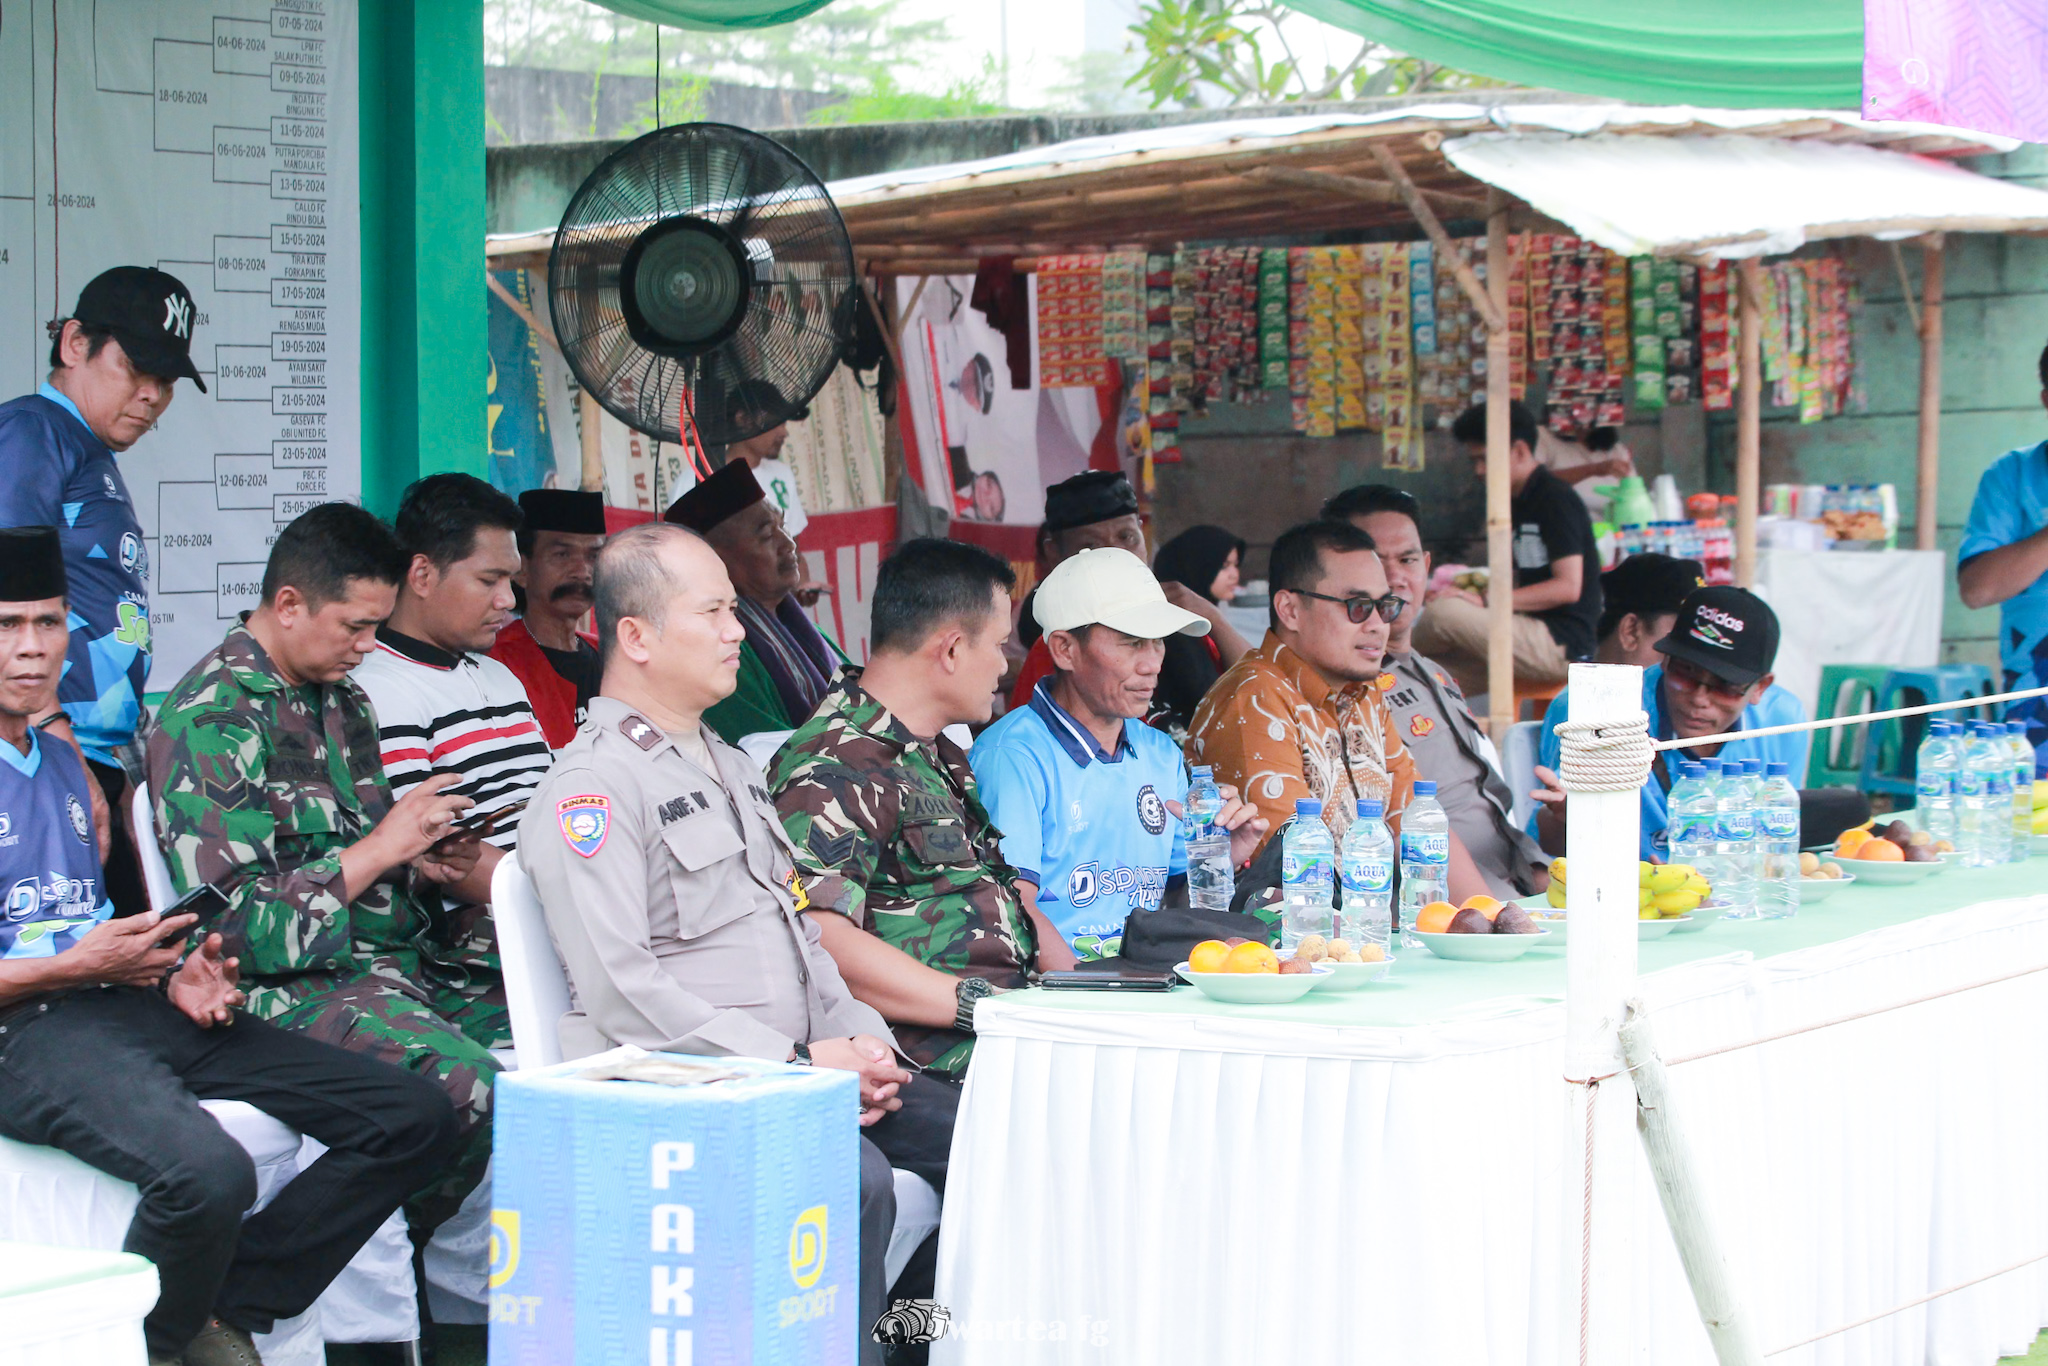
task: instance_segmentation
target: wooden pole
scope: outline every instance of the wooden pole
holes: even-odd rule
[[[1916,547],[1921,550],[1936,549],[1939,510],[1938,494],[1944,324],[1945,246],[1943,234],[1935,233],[1922,240],[1923,296],[1919,321],[1920,345],[1920,384],[1917,447],[1916,508]]]
[[[1735,475],[1737,503],[1736,513],[1734,583],[1745,588],[1753,586],[1756,576],[1757,513],[1759,498],[1761,398],[1763,383],[1760,346],[1763,325],[1761,311],[1761,261],[1753,256],[1739,261],[1738,280],[1740,323],[1737,445]]]
[[[1459,255],[1450,237],[1398,159],[1383,146],[1376,142],[1370,146],[1371,153],[1399,192],[1410,211],[1436,248],[1438,260],[1447,265],[1491,332],[1505,330],[1505,305],[1496,306],[1493,299]],[[1505,206],[1497,191],[1489,189],[1489,224],[1498,216],[1504,223]]]
[[[1697,1168],[1672,1101],[1665,1067],[1656,1052],[1649,1022],[1640,1000],[1629,1001],[1618,1037],[1637,1092],[1637,1127],[1680,1258],[1720,1366],[1763,1366],[1750,1325],[1739,1313],[1711,1213],[1695,1181]]]
[[[1508,332],[1504,325],[1489,325],[1486,342],[1486,510],[1488,581],[1488,640],[1487,659],[1489,734],[1502,745],[1516,716],[1513,665],[1513,572],[1511,510],[1510,365]],[[1486,293],[1498,316],[1505,320],[1508,267],[1506,197],[1496,190],[1489,192]]]
[[[1565,1076],[1572,1104],[1565,1172],[1563,1266],[1565,1344],[1557,1359],[1587,1366],[1618,1366],[1633,1362],[1633,1317],[1638,1254],[1633,1213],[1635,1092],[1622,1060],[1618,1033],[1626,1002],[1636,994],[1640,796],[1632,791],[1572,793],[1567,811],[1567,954]],[[1568,720],[1611,722],[1642,715],[1642,670],[1634,665],[1571,664],[1569,671]]]

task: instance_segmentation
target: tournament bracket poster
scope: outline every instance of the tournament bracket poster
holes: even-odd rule
[[[167,690],[257,597],[264,561],[279,529],[309,507],[328,500],[359,500],[361,285],[358,209],[357,9],[355,0],[0,0],[0,401],[33,391],[48,370],[46,321],[69,313],[83,284],[114,264],[154,265],[180,278],[193,294],[192,355],[211,393],[184,381],[158,427],[118,458],[143,527],[152,612],[151,691]]]

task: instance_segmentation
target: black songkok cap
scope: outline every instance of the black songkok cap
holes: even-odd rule
[[[1053,533],[1138,513],[1138,500],[1127,478],[1120,472],[1095,470],[1076,475],[1046,489],[1043,531]]]
[[[602,493],[557,489],[535,489],[522,492],[518,498],[527,533],[546,531],[586,535],[606,535],[607,531]]]
[[[743,459],[733,459],[673,502],[664,514],[664,521],[681,525],[703,534],[734,515],[765,499],[765,493],[759,484],[751,466]]]
[[[15,603],[35,602],[67,596],[67,581],[59,532],[52,526],[25,526],[0,530],[0,602]]]

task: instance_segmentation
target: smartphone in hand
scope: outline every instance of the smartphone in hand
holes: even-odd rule
[[[199,917],[194,924],[178,931],[165,945],[179,938],[206,933],[210,925],[229,905],[227,897],[211,884],[200,884],[165,910],[161,918],[166,919],[193,913]]]

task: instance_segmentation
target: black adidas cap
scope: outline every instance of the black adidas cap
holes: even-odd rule
[[[80,322],[106,328],[113,333],[136,370],[168,379],[191,379],[202,394],[208,389],[189,356],[196,315],[191,293],[176,277],[155,268],[122,265],[102,273],[83,288],[72,316]]]
[[[1685,598],[1671,632],[1653,647],[1659,652],[1691,663],[1735,687],[1747,688],[1772,670],[1780,638],[1779,624],[1774,612],[1762,599],[1747,590],[1730,587],[1700,587]]]

